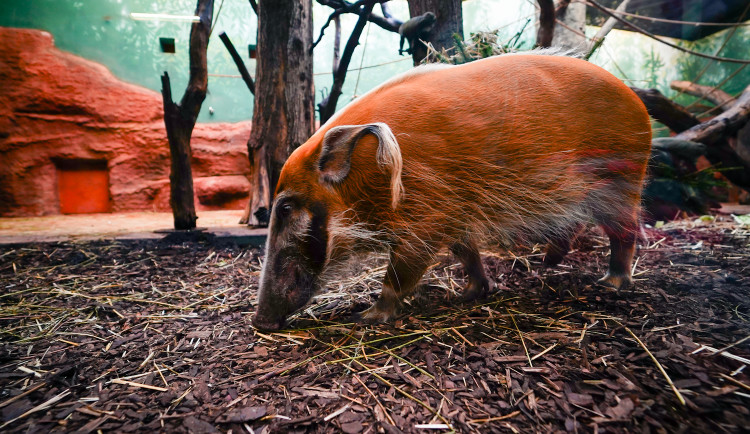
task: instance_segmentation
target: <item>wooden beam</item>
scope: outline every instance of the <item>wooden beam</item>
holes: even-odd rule
[[[721,114],[708,121],[693,127],[679,134],[676,138],[699,142],[709,145],[714,145],[732,135],[748,123],[750,116],[750,86],[748,86],[737,99],[733,106]]]
[[[613,15],[608,18],[593,38],[588,52],[584,57],[584,59],[588,60],[602,44],[608,34],[615,26],[618,22],[618,19]],[[629,0],[623,0],[615,11],[618,12],[624,12],[628,6]]]
[[[702,85],[687,81],[672,81],[670,84],[670,88],[689,95],[695,96],[710,102],[725,109],[736,100],[732,96],[717,88]]]

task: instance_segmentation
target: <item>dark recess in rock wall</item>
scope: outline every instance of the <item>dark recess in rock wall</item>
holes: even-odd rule
[[[103,162],[109,184],[109,210],[116,212],[144,210],[169,211],[169,156],[160,95],[156,92],[119,80],[105,66],[56,49],[51,34],[39,30],[0,28],[0,160],[0,216],[29,216],[61,213],[58,183],[60,169],[81,161]],[[193,134],[193,174],[196,185],[196,205],[198,209],[241,209],[248,199],[250,169],[246,145],[250,130],[250,121],[235,123],[196,124]]]

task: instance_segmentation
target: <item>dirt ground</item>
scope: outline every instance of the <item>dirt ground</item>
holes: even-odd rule
[[[262,258],[258,250],[211,242],[115,241],[39,244],[0,248],[0,432],[98,431],[217,432],[444,432],[452,429],[461,432],[740,432],[750,427],[750,322],[750,229],[730,222],[700,223],[685,221],[646,230],[635,266],[636,286],[616,294],[592,284],[606,269],[608,247],[603,237],[593,230],[584,235],[560,267],[543,269],[539,248],[486,254],[485,265],[499,288],[486,301],[464,304],[456,301],[465,277],[453,257],[445,256],[428,273],[419,292],[395,324],[364,326],[348,321],[352,313],[368,307],[376,297],[384,268],[376,264],[346,276],[290,321],[291,330],[266,334],[250,326]]]
[[[0,242],[9,240],[15,242],[16,239],[23,241],[31,239],[40,241],[55,240],[62,238],[97,239],[103,236],[112,236],[126,234],[151,232],[159,230],[171,229],[173,225],[173,213],[139,212],[124,213],[79,214],[69,215],[56,215],[33,217],[0,218]],[[199,211],[197,225],[201,227],[237,227],[243,210],[221,210],[219,211]]]

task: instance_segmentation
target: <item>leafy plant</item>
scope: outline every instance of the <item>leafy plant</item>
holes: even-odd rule
[[[659,54],[654,52],[653,45],[647,58],[644,66],[647,72],[648,76],[648,88],[656,88],[659,83],[658,77],[661,70],[665,65]]]
[[[471,34],[469,40],[465,41],[457,34],[453,34],[454,46],[448,49],[444,49],[437,51],[431,44],[427,44],[428,52],[423,63],[437,63],[460,64],[466,63],[496,55],[519,51],[522,44],[521,36],[530,22],[530,18],[515,35],[513,35],[507,42],[503,43],[499,41],[499,31],[487,32],[479,32]]]

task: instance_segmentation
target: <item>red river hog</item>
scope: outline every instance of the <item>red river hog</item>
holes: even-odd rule
[[[291,155],[283,168],[275,192],[254,327],[269,330],[281,329],[289,315],[305,306],[313,294],[344,269],[342,265],[363,253],[382,252],[390,258],[378,301],[361,316],[372,323],[391,318],[441,250],[447,246],[465,267],[468,277],[465,298],[482,296],[490,288],[479,254],[479,247],[534,242],[548,242],[545,264],[556,265],[568,251],[571,237],[581,225],[592,221],[602,227],[612,244],[609,270],[599,283],[618,289],[631,282],[631,263],[634,253],[642,182],[651,148],[651,130],[647,111],[637,96],[617,78],[598,66],[576,58],[537,54],[509,54],[485,59],[458,66],[426,65],[389,80],[342,109]]]

